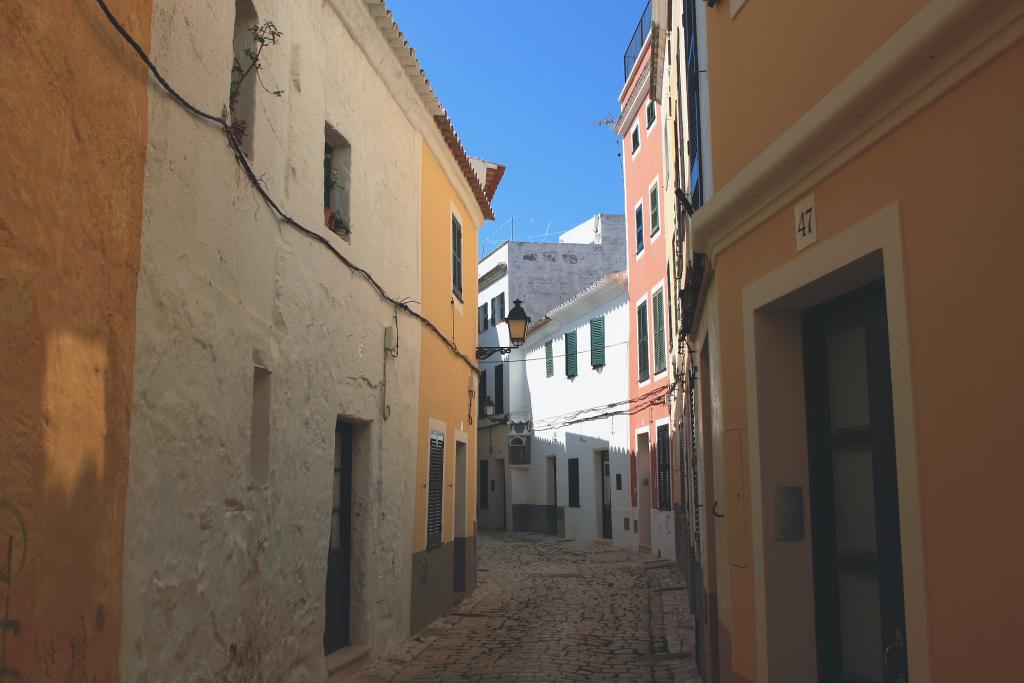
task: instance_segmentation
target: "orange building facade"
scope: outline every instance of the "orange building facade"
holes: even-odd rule
[[[0,12],[7,30],[0,65],[4,86],[0,94],[0,122],[6,132],[0,155],[0,371],[0,622],[0,680],[118,680],[121,625],[123,544],[144,171],[148,130],[146,73],[123,42],[110,40],[96,6],[65,0],[43,3],[6,3]],[[111,0],[110,4],[146,47],[149,41],[151,8],[149,1]]]
[[[687,342],[687,444],[692,439],[700,506],[703,626],[702,673],[707,681],[922,681],[1013,680],[1020,676],[1012,635],[1024,630],[1017,536],[1020,512],[1014,500],[1024,481],[1015,435],[1004,427],[1016,412],[1024,371],[1014,342],[1024,337],[1016,312],[1024,283],[1017,260],[1024,251],[1015,202],[1024,142],[1019,123],[1024,111],[1024,2],[907,2],[865,7],[851,3],[734,1],[714,3],[684,2],[671,23],[694,58],[681,51],[688,100],[699,105],[674,153],[686,169],[685,259],[689,264],[678,331]]]

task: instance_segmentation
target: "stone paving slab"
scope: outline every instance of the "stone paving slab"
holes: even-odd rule
[[[674,681],[699,683],[693,655],[694,644],[685,585],[673,563],[615,548],[526,533],[481,533],[478,537],[478,589],[446,616],[435,621],[416,637],[387,651],[354,679],[368,683],[392,681]]]

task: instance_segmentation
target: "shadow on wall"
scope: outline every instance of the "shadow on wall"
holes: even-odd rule
[[[0,680],[118,680],[124,511],[127,475],[136,300],[146,139],[146,73],[89,0],[56,0],[44,3],[5,3],[0,12],[7,30],[5,86],[0,92],[0,124],[11,133],[0,153],[0,294],[0,473]],[[146,48],[149,42],[149,1],[111,3]]]
[[[630,503],[630,454],[626,449],[610,447],[608,440],[574,432],[565,432],[563,440],[552,438],[549,432],[532,436],[530,468],[517,480],[519,490],[513,492],[513,529],[517,531],[532,531],[586,540],[606,538],[628,546],[632,538],[624,534],[632,531],[632,511]],[[609,475],[606,483],[603,473],[601,455],[604,451],[608,453]],[[570,460],[576,460],[575,466],[570,467]]]

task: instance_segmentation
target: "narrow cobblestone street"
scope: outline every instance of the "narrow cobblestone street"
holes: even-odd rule
[[[675,566],[668,560],[602,546],[536,534],[508,533],[481,534],[479,538],[479,584],[477,590],[448,615],[436,621],[416,637],[386,653],[355,679],[361,681],[698,681],[693,654],[693,641],[686,590]]]

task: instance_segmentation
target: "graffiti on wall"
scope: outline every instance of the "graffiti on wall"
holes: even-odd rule
[[[12,618],[10,606],[14,588],[14,580],[20,575],[25,563],[28,539],[27,529],[24,519],[16,506],[0,498],[0,610],[0,680],[22,680],[21,671],[9,665],[7,658],[7,643],[9,635],[16,638],[20,630],[20,621]]]

